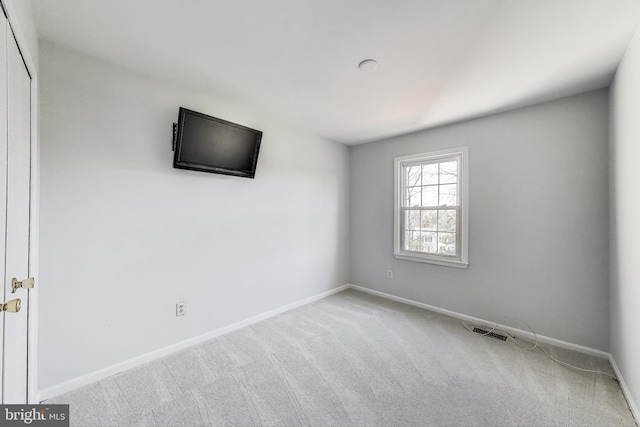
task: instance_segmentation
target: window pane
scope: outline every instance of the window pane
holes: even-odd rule
[[[456,233],[438,233],[438,254],[452,256],[456,256]]]
[[[426,231],[437,231],[438,227],[437,226],[437,216],[438,210],[423,210],[421,213],[421,228]]]
[[[433,163],[435,164],[430,164],[422,166],[422,185],[433,185],[438,184],[438,163]]]
[[[421,187],[408,187],[407,189],[406,202],[406,207],[415,207],[420,206],[421,196]]]
[[[405,210],[405,230],[420,230],[420,210]]]
[[[440,192],[440,196],[439,205],[442,206],[457,206],[457,184],[449,184],[445,185],[439,185]],[[424,197],[424,189],[423,191],[423,199]]]
[[[406,180],[407,178],[406,185],[409,186],[420,186],[421,184],[420,180],[421,178],[421,166],[412,166],[406,168]]]
[[[438,210],[438,231],[446,231],[455,232],[457,227],[456,218],[456,210],[445,210]]]
[[[437,233],[433,232],[425,232],[422,236],[422,251],[429,253],[437,253],[438,244],[437,243]]]
[[[440,163],[440,179],[439,183],[442,184],[457,183],[457,177],[458,161],[452,161]]]
[[[405,234],[404,250],[412,251],[416,252],[420,251],[420,233],[416,231],[406,231]]]
[[[433,207],[438,206],[438,186],[422,186],[422,207]]]

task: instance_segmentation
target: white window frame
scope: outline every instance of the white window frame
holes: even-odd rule
[[[396,157],[394,161],[394,256],[398,259],[413,261],[460,268],[468,268],[468,187],[468,146],[436,151]],[[460,167],[458,171],[458,191],[459,203],[457,223],[457,241],[459,252],[457,256],[447,256],[421,252],[407,251],[402,249],[403,221],[403,205],[405,197],[405,179],[403,171],[406,166],[418,163],[437,162],[451,157],[460,157]]]

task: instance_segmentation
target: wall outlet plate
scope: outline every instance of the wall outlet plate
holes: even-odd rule
[[[186,304],[183,300],[183,302],[180,302],[176,303],[176,316],[181,316],[186,314]]]

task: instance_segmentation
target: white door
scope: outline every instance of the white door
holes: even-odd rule
[[[7,176],[7,122],[6,118],[7,114],[7,80],[6,59],[7,23],[2,14],[0,14],[0,267],[2,283],[5,285],[0,293],[0,303],[8,301],[6,289],[5,259],[6,249],[6,228]],[[0,374],[2,374],[5,359],[3,342],[0,342]],[[3,395],[4,385],[4,375],[1,376],[0,383],[3,387],[0,387],[0,403],[4,402]],[[5,313],[0,314],[0,334],[3,334]]]
[[[7,21],[2,17],[0,27],[0,32],[4,35],[0,40],[0,111],[0,185],[0,222],[0,229],[4,228],[4,238],[0,240],[0,257],[0,264],[3,264],[4,292],[4,302],[18,298],[22,301],[20,311],[13,313],[3,312],[0,321],[2,336],[2,403],[27,403],[28,365],[28,333],[29,289],[19,289],[12,293],[12,277],[20,281],[29,277],[29,271],[31,163],[31,128],[30,124],[31,104],[31,81],[17,45]]]

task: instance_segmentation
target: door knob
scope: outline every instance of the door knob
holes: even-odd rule
[[[0,306],[0,312],[10,312],[12,313],[19,312],[21,307],[21,300],[19,299],[14,299],[5,303]]]
[[[15,278],[12,278],[12,293],[15,293],[17,289],[21,288],[25,289],[29,289],[34,288],[35,280],[34,278],[30,278],[19,281]]]

